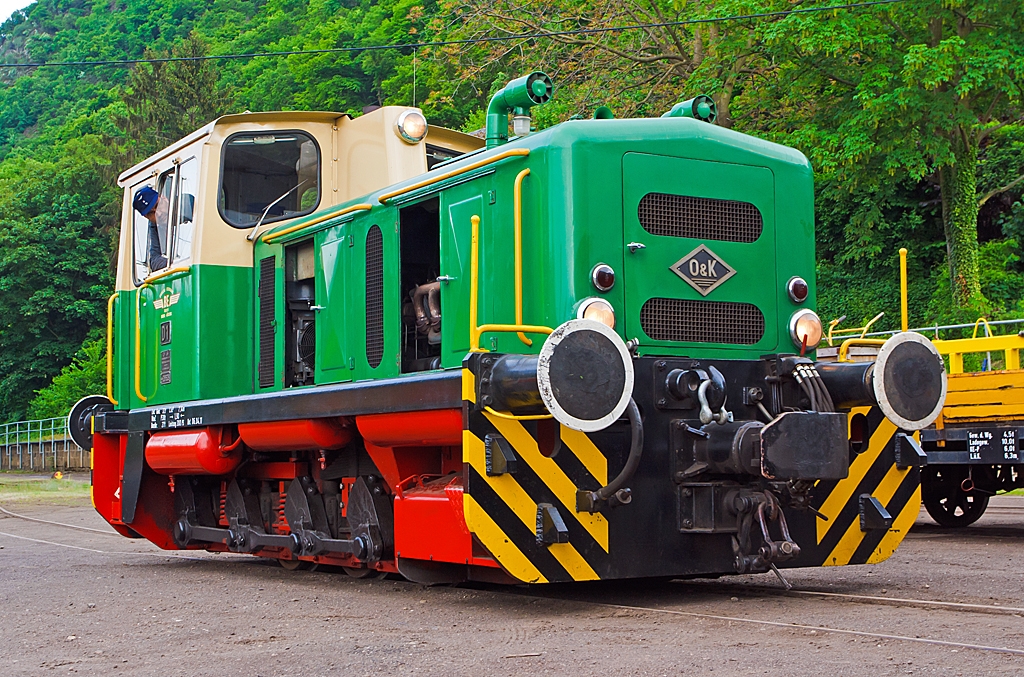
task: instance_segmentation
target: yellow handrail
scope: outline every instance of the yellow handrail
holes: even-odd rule
[[[385,204],[389,200],[402,195],[434,184],[496,162],[512,157],[524,157],[530,154],[530,149],[519,148],[506,150],[491,157],[483,159],[460,168],[449,171],[382,195],[378,199],[381,204]]]
[[[263,236],[262,241],[265,243],[269,243],[284,236],[313,226],[333,218],[339,217],[357,211],[369,210],[373,208],[371,204],[361,203],[322,215],[311,220],[291,227],[278,232],[268,234]]]
[[[179,273],[191,271],[189,267],[185,266],[186,267],[178,267],[162,271],[151,275],[145,279],[143,281],[139,288],[160,279]]]
[[[909,326],[908,317],[908,293],[907,270],[907,248],[902,248],[899,250],[900,260],[901,301],[901,325],[902,331],[906,332]]]
[[[985,317],[979,317],[974,324],[972,338],[977,338],[977,333],[979,324],[983,323],[985,327],[986,331],[986,336],[993,336],[990,325]]]
[[[841,317],[833,319],[829,324],[827,336],[827,343],[830,348],[833,344],[833,331],[836,326],[844,320],[846,319],[846,315],[841,316]]]
[[[884,311],[879,313],[868,322],[862,329],[860,336],[860,338],[864,338],[871,326],[881,318],[885,315]]]
[[[118,292],[114,292],[108,299],[107,308],[107,334],[106,357],[106,377],[107,397],[114,406],[118,406],[118,402],[113,395],[113,314],[113,307],[118,297]]]
[[[477,327],[478,339],[481,334],[489,332],[522,332],[535,333],[549,335],[553,332],[553,328],[537,325],[492,323],[481,325]]]
[[[990,352],[1003,352],[1005,361],[1004,370],[1020,370],[1020,352],[1024,347],[1024,338],[1017,334],[1010,334],[960,339],[936,340],[932,341],[941,355],[949,355],[950,364],[949,373],[954,374],[963,373],[963,355],[971,353]]]
[[[514,222],[515,256],[515,306],[516,316],[515,320],[517,325],[523,325],[522,263],[522,182],[530,173],[530,168],[525,168],[517,175],[514,185]],[[522,332],[518,332],[519,339],[528,346],[532,346],[532,341]]]
[[[844,316],[832,321],[830,324],[827,338],[829,347],[832,343],[833,335],[840,335],[859,334],[858,338],[864,338],[871,326],[886,314],[882,311],[874,317],[865,325],[860,327],[838,330],[834,330],[834,327],[846,317]]]
[[[490,324],[478,325],[478,285],[479,263],[479,229],[480,219],[479,215],[472,215],[471,220],[472,227],[471,238],[470,302],[470,352],[490,352],[485,349],[480,348],[479,344],[481,335],[486,332],[518,332],[538,333],[548,335],[552,333],[554,329],[544,326],[517,324]]]
[[[839,349],[837,359],[840,362],[845,362],[847,359],[849,348],[854,345],[871,346],[880,346],[887,342],[883,339],[874,339],[859,337],[844,340]]]
[[[471,255],[470,286],[470,352],[487,352],[479,348],[479,333],[477,327],[478,297],[478,241],[480,217],[474,214],[471,218]]]
[[[151,286],[145,282],[136,291],[135,318],[134,369],[134,387],[137,397],[145,403],[149,399],[141,393],[141,312],[141,299],[143,290]]]

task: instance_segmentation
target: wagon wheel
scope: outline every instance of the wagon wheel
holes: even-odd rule
[[[990,497],[975,490],[966,493],[962,488],[962,482],[968,475],[963,469],[955,466],[950,467],[928,466],[922,474],[922,498],[928,514],[941,526],[955,528],[965,527],[975,522],[985,513]]]
[[[289,571],[294,571],[298,570],[303,571],[314,571],[317,569],[318,563],[305,560],[295,559],[279,559],[277,560],[281,567]]]

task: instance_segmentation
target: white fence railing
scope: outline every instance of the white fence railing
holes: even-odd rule
[[[67,431],[67,418],[51,418],[36,420],[14,422],[0,425],[0,470],[52,471],[61,470],[84,470],[89,468],[89,452],[81,448],[73,440]]]

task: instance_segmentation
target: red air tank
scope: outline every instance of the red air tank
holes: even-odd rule
[[[304,419],[238,424],[239,434],[246,445],[256,451],[293,451],[327,449],[338,449],[349,443],[353,437],[352,429],[346,420],[338,418],[324,418],[320,419]]]
[[[223,427],[214,426],[197,429],[158,432],[152,435],[146,444],[145,455],[148,465],[156,472],[167,475],[221,475],[233,471],[241,461],[242,454],[240,439],[228,440]]]

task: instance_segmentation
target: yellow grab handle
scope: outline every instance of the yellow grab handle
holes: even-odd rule
[[[850,338],[843,341],[838,352],[837,361],[846,363],[850,347],[855,345],[860,346],[882,346],[887,341],[882,339],[860,338]]]
[[[471,253],[470,280],[470,352],[490,352],[480,347],[480,339],[482,334],[486,332],[516,332],[523,338],[523,333],[536,333],[549,335],[553,332],[552,328],[534,325],[525,325],[518,322],[514,324],[490,324],[478,325],[479,234],[480,216],[475,214],[471,218]],[[517,319],[521,319],[521,289],[517,287]],[[528,345],[533,344],[528,339]],[[526,175],[521,173],[520,178]]]
[[[908,331],[909,324],[908,319],[908,288],[907,265],[907,255],[908,251],[905,247],[899,250],[900,262],[901,308],[901,328],[904,332]]]
[[[516,325],[523,325],[522,258],[522,182],[530,173],[530,169],[526,168],[519,172],[514,182],[514,226],[515,290],[515,310],[516,314],[515,321]],[[519,338],[525,345],[532,346],[532,341],[520,330],[517,334]]]
[[[118,406],[118,402],[113,395],[113,308],[118,296],[117,291],[108,298],[107,311],[106,377],[107,397],[114,406]]]
[[[134,387],[137,397],[145,403],[149,399],[141,393],[141,304],[142,292],[146,288],[151,286],[145,283],[136,290],[135,319],[134,364]]]

